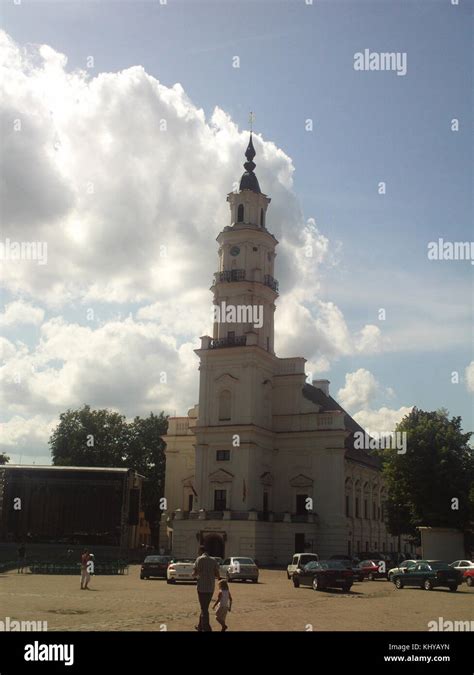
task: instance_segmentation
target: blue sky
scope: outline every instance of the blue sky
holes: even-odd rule
[[[395,409],[415,404],[424,409],[446,408],[463,417],[465,429],[474,429],[472,398],[464,371],[472,360],[473,266],[467,261],[428,261],[427,243],[434,240],[472,241],[472,130],[471,3],[461,0],[457,7],[448,0],[398,1],[303,1],[169,1],[163,6],[156,0],[145,2],[24,2],[20,5],[2,3],[3,27],[16,44],[46,44],[68,57],[67,70],[85,69],[88,55],[95,57],[89,78],[101,72],[114,73],[138,65],[168,88],[179,82],[194,105],[209,119],[217,105],[242,129],[248,129],[248,111],[256,112],[255,132],[282,149],[295,166],[293,191],[305,218],[314,218],[318,228],[337,251],[337,263],[316,269],[321,300],[337,304],[351,330],[358,331],[368,322],[389,333],[397,348],[375,353],[340,353],[324,376],[331,380],[333,394],[344,385],[346,374],[365,368],[381,383],[371,404]],[[354,53],[364,50],[407,53],[407,75],[399,76],[394,72],[360,72],[353,69]],[[33,328],[6,328],[6,338],[34,344],[40,324]],[[118,308],[107,303],[102,306],[104,317],[136,310],[139,304],[127,301]],[[61,316],[80,322],[80,303],[63,304]],[[3,296],[7,303],[19,295],[9,286]],[[262,185],[263,158],[257,155],[257,174]],[[460,372],[460,384],[451,384],[452,370]],[[386,322],[377,321],[379,308],[386,308]],[[451,119],[459,118],[460,131],[451,131]],[[386,182],[386,195],[377,193],[380,181]],[[306,119],[313,120],[313,132],[305,131]],[[231,67],[234,56],[240,57],[240,68]],[[45,308],[46,318],[57,314]],[[387,399],[386,388],[394,390]]]

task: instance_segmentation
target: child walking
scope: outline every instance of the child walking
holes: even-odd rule
[[[232,601],[232,597],[230,593],[227,581],[222,579],[218,583],[219,591],[217,599],[212,607],[215,609],[217,605],[216,618],[217,622],[222,626],[221,632],[225,632],[228,627],[225,622],[226,616],[228,611],[231,611]]]

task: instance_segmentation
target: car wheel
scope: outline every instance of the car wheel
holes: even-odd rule
[[[313,590],[318,591],[322,590],[322,588],[321,584],[318,579],[316,575],[314,578],[313,576],[313,580],[312,584]]]
[[[295,588],[298,588],[300,586],[299,579],[297,577],[293,576],[293,584]]]
[[[258,582],[258,578],[256,579],[252,579],[252,583],[257,584]]]
[[[402,589],[404,585],[403,584],[402,580],[399,578],[397,578],[395,582],[395,587],[398,589]]]
[[[468,576],[466,582],[469,587],[472,587],[474,584],[474,578],[470,576],[469,578]]]
[[[347,584],[343,586],[342,589],[343,592],[346,593],[350,592],[351,588],[351,584]]]
[[[290,574],[287,572],[287,577],[289,581],[291,578]]]
[[[426,579],[423,584],[423,589],[429,591],[433,589],[433,584],[431,580],[430,579]]]
[[[140,575],[140,579],[142,580],[146,578],[142,575]]]
[[[167,583],[170,584],[174,584],[175,582],[175,580],[171,579],[167,579]]]
[[[456,592],[458,588],[458,586],[457,584],[453,584],[449,586],[449,590],[452,592]]]

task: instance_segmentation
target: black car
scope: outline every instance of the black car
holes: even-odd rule
[[[354,577],[354,581],[362,582],[366,576],[363,571],[359,568],[360,559],[346,555],[334,555],[329,558],[330,561],[338,560],[344,564],[347,568],[352,570]]]
[[[329,560],[325,561],[313,561],[308,563],[301,569],[297,569],[293,574],[292,578],[295,588],[302,586],[310,586],[315,590],[323,590],[327,588],[340,588],[345,592],[349,591],[354,581],[354,576],[352,571],[342,560]]]
[[[172,560],[172,556],[151,555],[146,557],[141,566],[140,579],[148,579],[152,577],[166,578],[168,566]]]
[[[462,584],[462,574],[457,570],[450,567],[447,563],[441,562],[432,562],[422,561],[402,572],[398,572],[391,575],[396,588],[401,589],[406,586],[410,586],[419,587],[426,590],[431,590],[436,587],[448,587],[450,591],[457,591],[458,585]]]

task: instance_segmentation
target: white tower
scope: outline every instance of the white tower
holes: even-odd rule
[[[250,135],[239,191],[228,195],[231,216],[230,222],[217,237],[219,245],[219,265],[211,288],[217,310],[212,335],[201,338],[201,348],[196,351],[200,359],[199,415],[195,429],[196,439],[196,488],[199,508],[212,511],[234,511],[261,510],[268,507],[268,491],[263,505],[262,489],[253,478],[263,463],[271,463],[272,447],[272,382],[277,360],[274,354],[274,321],[275,301],[278,295],[278,285],[274,277],[275,248],[278,242],[266,228],[266,217],[270,198],[262,193],[254,169],[255,149]],[[220,457],[228,457],[229,461],[216,461]]]
[[[274,354],[274,320],[275,300],[278,294],[278,284],[274,278],[275,247],[279,243],[265,227],[268,204],[272,200],[261,192],[254,170],[256,165],[253,161],[255,154],[251,134],[246,153],[245,171],[241,179],[239,191],[230,193],[227,197],[231,211],[230,226],[224,228],[217,238],[219,245],[219,267],[213,281],[214,304],[218,309],[217,313],[218,321],[214,322],[212,347],[228,345],[256,345]]]

